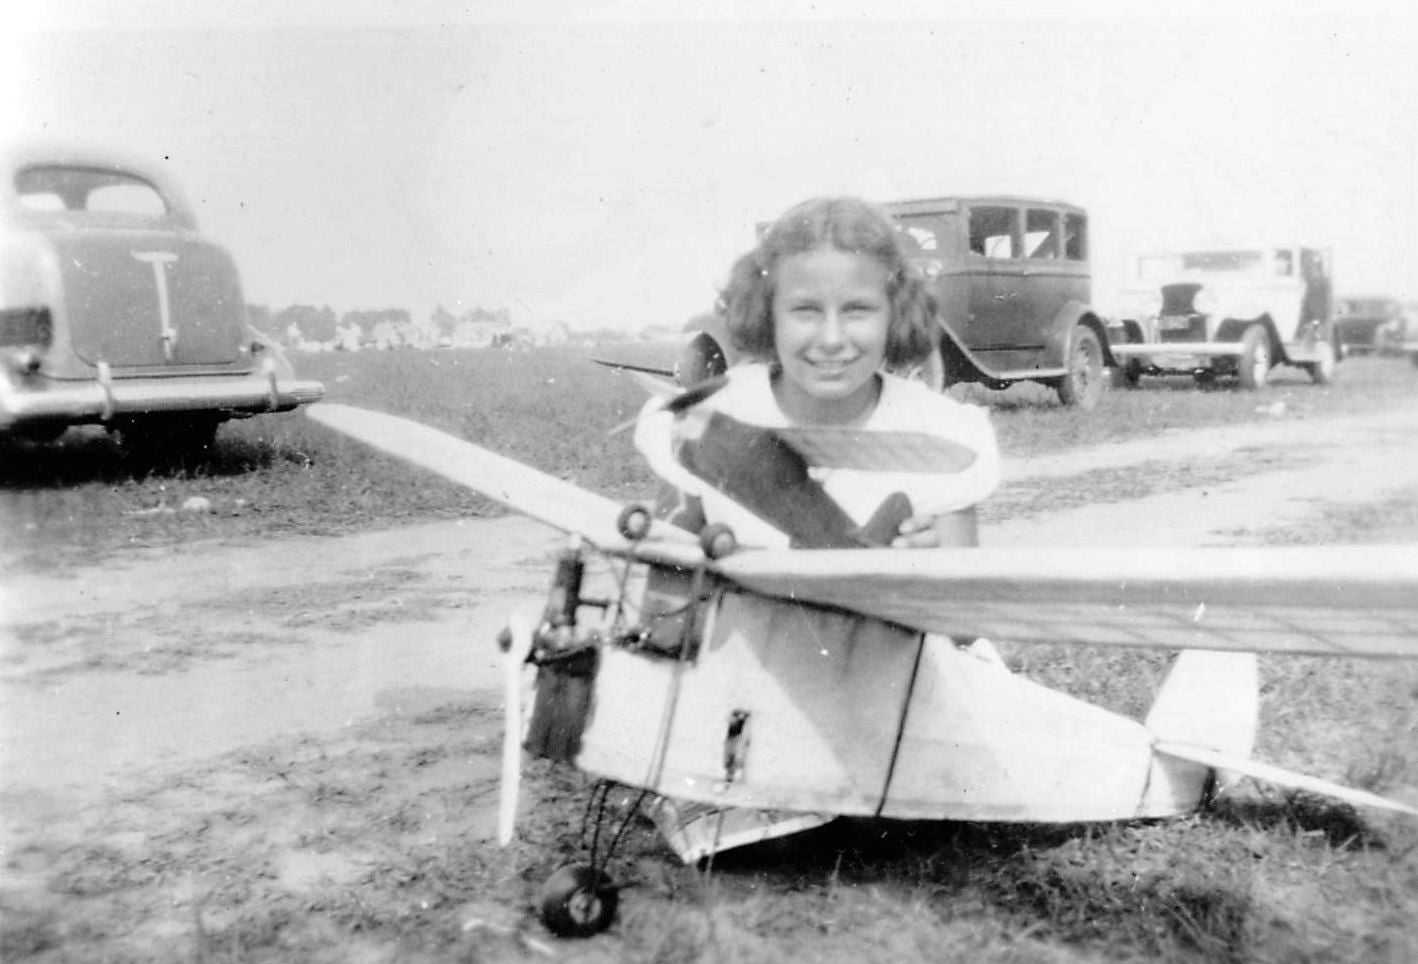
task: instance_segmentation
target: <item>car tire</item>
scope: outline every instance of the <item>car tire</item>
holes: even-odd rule
[[[194,416],[149,416],[128,420],[117,428],[126,460],[132,465],[143,468],[189,466],[207,460],[215,444],[215,437],[221,420],[208,417]]]
[[[1301,367],[1306,371],[1313,382],[1319,385],[1325,385],[1331,383],[1337,360],[1335,349],[1331,342],[1322,340],[1315,342],[1316,353],[1320,356],[1318,361],[1305,363]]]
[[[1104,387],[1104,375],[1103,356],[1101,344],[1095,332],[1085,325],[1076,325],[1071,334],[1067,359],[1068,371],[1057,383],[1056,389],[1062,405],[1076,407],[1085,411],[1092,410],[1097,404]]]
[[[1241,343],[1241,351],[1237,364],[1237,371],[1240,387],[1249,391],[1261,389],[1266,385],[1272,362],[1272,355],[1268,331],[1263,324],[1251,324],[1244,332]]]

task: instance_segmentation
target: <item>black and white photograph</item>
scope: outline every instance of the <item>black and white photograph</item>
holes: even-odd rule
[[[0,18],[0,961],[34,964],[278,964],[934,962],[985,964],[1403,964],[1418,957],[1418,13],[1397,2],[926,0],[525,0],[347,1],[25,0]]]

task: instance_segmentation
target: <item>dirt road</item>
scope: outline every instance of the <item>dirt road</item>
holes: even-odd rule
[[[486,790],[497,731],[494,635],[514,606],[538,606],[559,535],[537,524],[514,517],[404,528],[337,538],[290,538],[254,545],[200,544],[137,554],[95,569],[11,576],[0,589],[0,775],[0,805],[10,901],[42,903],[56,855],[94,842],[95,812],[123,810],[130,818],[123,833],[149,837],[185,818],[270,792],[273,772],[230,762],[295,754],[312,767],[358,767],[387,750],[401,726],[446,727],[448,744],[466,750],[442,761],[393,762],[384,782],[390,801],[407,800],[423,780],[457,771],[460,784]],[[1301,527],[1328,505],[1369,503],[1418,490],[1417,405],[1380,417],[1319,421],[1277,417],[1264,423],[1080,450],[1013,465],[995,517],[987,513],[983,537],[990,545],[1243,544],[1276,527]],[[348,872],[358,861],[291,840],[273,874],[282,886]],[[127,796],[136,787],[165,786],[164,812],[141,818]],[[447,818],[463,835],[490,833],[489,821],[464,809]],[[439,718],[437,708],[470,694],[482,709],[454,720]],[[133,841],[114,835],[97,843],[121,851]],[[1117,499],[1119,478],[1132,479],[1133,498]],[[252,829],[213,824],[208,832],[240,835]]]

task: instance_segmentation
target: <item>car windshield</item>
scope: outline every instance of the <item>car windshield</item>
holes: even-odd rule
[[[161,195],[153,185],[135,176],[109,170],[55,165],[25,167],[15,175],[14,187],[19,204],[28,210],[86,212],[160,218],[168,212],[168,207]]]
[[[1265,253],[1259,250],[1249,249],[1241,250],[1221,250],[1188,252],[1181,255],[1181,267],[1183,271],[1244,273],[1258,272],[1264,269],[1266,260]]]

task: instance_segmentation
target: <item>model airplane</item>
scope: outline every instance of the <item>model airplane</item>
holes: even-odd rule
[[[730,534],[706,530],[702,537],[424,425],[389,415],[328,403],[310,407],[309,417],[569,533],[543,614],[514,617],[505,638],[508,713],[500,837],[510,840],[523,747],[641,792],[641,802],[686,862],[735,846],[819,826],[836,816],[1031,822],[1084,822],[1174,815],[1197,809],[1218,780],[1244,775],[1366,806],[1418,813],[1402,803],[1251,760],[1258,714],[1256,652],[1418,658],[1418,554],[1409,547],[1242,549],[736,549]],[[1147,718],[1137,722],[1042,686],[949,641],[981,637],[1181,650]],[[619,832],[601,854],[598,826],[589,864],[562,869],[543,888],[541,918],[558,934],[591,934],[610,924],[618,896],[605,871]],[[832,464],[859,443],[822,429],[809,444],[772,432],[775,457],[808,465]],[[593,551],[622,568],[611,595],[593,600],[582,590],[586,556]],[[883,542],[864,527],[794,541],[798,545],[871,545]],[[528,661],[538,668],[530,714],[521,711],[521,670]],[[878,463],[922,457],[888,441],[872,455]],[[939,451],[932,458],[959,461],[959,452]]]

